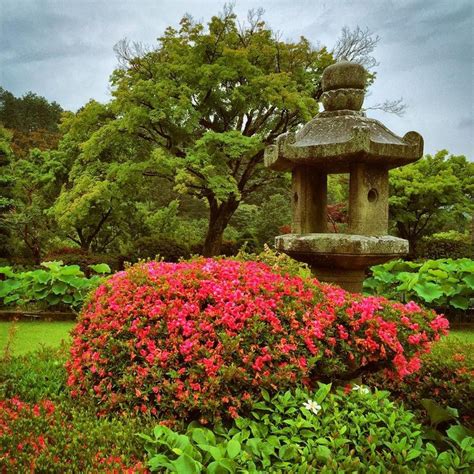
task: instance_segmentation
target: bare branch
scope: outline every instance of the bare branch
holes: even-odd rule
[[[368,28],[362,29],[358,26],[353,30],[349,29],[346,25],[341,31],[341,35],[338,39],[332,51],[334,58],[338,61],[346,60],[358,63],[362,65],[367,69],[371,69],[378,65],[378,63],[372,54],[376,47],[380,39],[379,35],[374,35]]]
[[[118,69],[125,69],[129,68],[131,63],[134,59],[143,57],[147,54],[152,51],[151,47],[140,42],[130,42],[127,38],[123,38],[114,45],[113,49],[118,61]]]
[[[400,117],[405,115],[408,105],[404,102],[402,96],[401,98],[393,100],[388,99],[381,103],[378,103],[364,109],[367,110],[380,110],[384,112],[394,114]]]

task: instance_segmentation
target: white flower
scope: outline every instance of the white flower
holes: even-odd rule
[[[314,414],[318,414],[322,407],[316,402],[310,399],[308,399],[308,401],[303,404],[304,408],[305,408],[308,410],[313,412]]]
[[[367,394],[371,392],[370,391],[369,388],[364,386],[355,384],[352,389],[354,391],[358,391],[363,394]]]

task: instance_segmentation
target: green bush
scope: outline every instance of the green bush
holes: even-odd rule
[[[67,356],[67,348],[64,346],[56,349],[50,348],[44,348],[27,355],[0,360],[0,399],[18,397],[22,400],[29,403],[36,403],[43,399],[48,399],[55,400],[63,397],[66,390],[66,371],[64,366]]]
[[[0,400],[0,473],[13,473],[38,472],[44,473],[121,472],[146,472],[142,465],[143,451],[139,438],[135,434],[148,426],[144,420],[123,417],[114,419],[98,418],[94,412],[78,408],[67,402],[60,403],[44,400],[34,404],[25,402],[15,397],[10,399]]]
[[[431,260],[421,263],[398,260],[391,261],[385,264],[375,266],[371,268],[372,276],[364,281],[364,291],[370,294],[383,296],[404,302],[412,300],[429,307],[466,310],[471,306],[474,295],[474,260],[465,258],[456,260],[449,259]]]
[[[140,260],[147,260],[154,259],[158,256],[165,261],[172,262],[177,262],[181,259],[190,257],[190,250],[187,246],[172,239],[161,237],[143,237],[134,242],[133,250],[128,257],[131,262],[136,262]]]
[[[431,399],[443,407],[452,407],[458,410],[461,422],[474,429],[474,344],[454,340],[450,338],[446,341],[440,342],[433,346],[431,353],[422,356],[422,362],[420,371],[401,380],[386,377],[383,373],[371,374],[364,379],[366,383],[372,386],[389,390],[393,396],[401,401],[412,410],[418,413],[420,418],[428,424],[426,409],[422,403],[422,399]]]
[[[330,393],[331,386],[321,384],[316,394],[300,389],[293,392],[280,393],[271,399],[268,393],[263,392],[264,401],[255,404],[248,417],[237,418],[230,428],[219,426],[212,430],[195,423],[190,424],[185,434],[178,433],[164,426],[157,426],[151,436],[141,435],[145,441],[149,459],[148,465],[152,471],[199,473],[234,472],[264,473],[271,472],[290,472],[299,473],[370,472],[379,473],[392,472],[421,473],[467,471],[474,461],[473,439],[455,430],[451,435],[458,438],[459,444],[454,444],[445,452],[439,454],[434,445],[423,440],[421,426],[414,420],[414,415],[388,399],[388,392],[382,391],[369,392],[366,387],[355,386],[347,392]]]
[[[246,247],[242,248],[236,256],[236,260],[241,261],[254,261],[264,263],[273,269],[272,270],[281,274],[287,274],[293,276],[298,276],[304,278],[311,278],[312,276],[311,271],[307,264],[299,262],[284,254],[273,249],[266,244],[264,244],[263,251],[257,254],[248,252]]]
[[[48,253],[43,260],[48,261],[57,261],[61,260],[65,266],[74,265],[78,265],[85,275],[89,277],[93,273],[90,268],[91,266],[103,263],[107,264],[113,272],[118,271],[123,269],[123,258],[121,255],[96,253],[89,252],[77,247],[62,247]]]
[[[423,238],[417,247],[417,258],[430,259],[437,259],[450,258],[454,259],[467,258],[474,258],[474,244],[470,239],[469,235],[452,231],[448,232],[435,234],[431,236]]]
[[[100,284],[103,275],[111,272],[110,267],[106,264],[99,264],[89,266],[97,274],[87,279],[78,265],[64,266],[62,260],[53,262],[45,262],[40,265],[46,268],[16,273],[12,267],[0,267],[0,275],[4,276],[4,280],[0,280],[0,304],[20,306],[35,306],[53,308],[67,308],[80,309],[88,293]]]

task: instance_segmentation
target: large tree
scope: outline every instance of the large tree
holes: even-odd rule
[[[136,225],[137,204],[144,187],[143,173],[147,166],[146,158],[150,156],[150,147],[118,129],[119,122],[109,106],[91,101],[74,114],[70,113],[65,115],[61,128],[63,135],[59,147],[68,170],[59,195],[47,213],[54,218],[65,237],[85,250],[103,251]]]
[[[10,169],[10,162],[12,155],[11,149],[10,147],[11,135],[6,129],[0,126],[0,258],[6,258],[9,254],[9,244],[10,230],[8,222],[8,216],[13,208],[13,178]]]
[[[12,161],[12,172],[14,180],[14,188],[15,206],[9,217],[11,228],[19,243],[18,247],[26,248],[36,264],[40,263],[46,247],[50,242],[52,238],[58,236],[58,230],[53,218],[48,215],[47,210],[54,202],[58,195],[67,174],[67,164],[64,159],[64,154],[57,150],[49,151],[41,151],[37,149],[32,149],[27,157],[23,158],[14,157]]]
[[[395,169],[390,172],[390,218],[395,231],[399,236],[408,240],[410,244],[410,255],[415,257],[417,244],[423,237],[434,233],[453,229],[463,232],[467,230],[474,210],[474,163],[470,162],[463,156],[449,155],[445,149],[433,155],[427,155],[416,163],[400,168]]]
[[[155,164],[147,173],[161,175],[173,181],[178,190],[208,201],[209,222],[203,250],[206,256],[220,253],[223,233],[240,203],[277,176],[263,169],[263,149],[280,134],[292,130],[315,115],[318,109],[317,95],[322,71],[333,62],[333,57],[325,48],[315,49],[304,37],[296,42],[283,42],[262,22],[260,14],[251,13],[247,24],[240,27],[232,10],[226,9],[222,15],[213,17],[206,26],[187,17],[182,18],[179,29],[168,28],[155,49],[147,51],[133,51],[125,41],[117,49],[122,65],[112,76],[114,102],[110,105],[116,115],[119,129],[152,145]]]

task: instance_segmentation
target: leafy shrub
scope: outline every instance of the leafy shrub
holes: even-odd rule
[[[221,247],[221,251],[220,254],[224,256],[231,257],[237,255],[241,246],[240,242],[228,240],[224,240]]]
[[[458,410],[462,423],[474,428],[474,343],[467,344],[450,338],[447,342],[439,342],[433,347],[431,352],[422,356],[422,365],[420,371],[401,380],[387,378],[383,373],[374,374],[366,377],[366,383],[373,386],[389,390],[392,394],[410,408],[420,414],[420,419],[424,419],[428,423],[426,408],[422,403],[422,399],[431,399],[443,407],[452,407]]]
[[[310,386],[317,380],[348,379],[365,372],[386,368],[402,377],[419,369],[419,357],[449,324],[444,318],[423,310],[413,303],[403,305],[380,298],[365,298],[313,280],[280,275],[263,263],[226,260],[199,259],[180,263],[151,262],[137,265],[115,275],[98,288],[81,315],[73,333],[71,357],[67,364],[72,394],[95,398],[102,410],[127,409],[150,413],[164,418],[185,420],[201,416],[203,421],[233,416],[259,397],[261,388],[284,389],[301,382]]]
[[[455,467],[460,470],[467,469],[474,460],[473,439],[466,434],[455,433],[463,445],[440,454],[432,444],[423,442],[420,425],[414,420],[414,415],[388,399],[388,392],[376,391],[372,394],[364,387],[356,386],[347,392],[329,393],[330,385],[321,385],[316,394],[299,388],[292,392],[280,393],[271,399],[268,393],[263,392],[264,401],[257,403],[248,417],[237,418],[229,430],[221,426],[212,430],[192,422],[185,434],[178,433],[164,426],[156,426],[152,436],[142,435],[145,440],[149,458],[148,465],[152,471],[165,469],[169,472],[205,473],[226,472],[249,472],[253,473],[284,472],[304,473],[313,472],[329,473],[338,472],[410,472],[425,473],[438,472]]]
[[[75,309],[79,309],[88,293],[99,284],[102,278],[99,274],[87,279],[84,274],[77,265],[64,266],[62,261],[46,262],[40,264],[47,269],[41,269],[17,273],[10,267],[0,267],[0,275],[4,275],[5,279],[0,282],[0,300],[3,305],[13,305],[20,306],[38,304],[49,307],[69,306]],[[110,267],[106,264],[91,265],[91,269],[95,272],[101,274],[110,273]]]
[[[468,259],[442,259],[440,260],[430,260],[420,263],[398,260],[391,261],[385,264],[375,266],[371,268],[372,277],[364,281],[364,291],[370,294],[381,295],[405,302],[411,300],[421,303],[427,306],[438,308],[452,308],[464,310],[470,307],[472,298],[474,298],[474,260]]]
[[[283,275],[287,274],[293,276],[298,276],[304,278],[312,278],[311,270],[307,264],[297,261],[285,254],[277,251],[265,244],[263,245],[263,251],[258,254],[247,252],[247,248],[245,247],[241,249],[236,257],[236,260],[245,262],[250,261],[254,261],[263,263],[271,267],[272,271],[279,273]]]
[[[7,360],[0,360],[0,398],[7,398],[18,397],[22,400],[29,403],[36,403],[43,399],[55,399],[62,398],[66,390],[66,372],[64,366],[67,355],[67,350],[64,346],[57,349],[49,348],[45,348],[29,354],[25,356],[14,357]]]
[[[166,238],[161,236],[159,237],[143,237],[137,240],[134,244],[134,249],[129,259],[133,262],[140,260],[154,259],[158,256],[165,261],[172,262],[177,262],[183,258],[189,258],[190,254],[190,249],[185,245],[180,243],[173,239]]]
[[[93,272],[90,267],[92,266],[103,263],[107,264],[113,272],[123,269],[123,257],[119,255],[115,254],[92,253],[77,247],[62,247],[50,252],[45,256],[44,260],[53,261],[57,261],[61,260],[65,266],[74,265],[78,265],[88,278]]]
[[[127,472],[131,473],[146,472],[141,462],[142,450],[135,433],[145,428],[147,424],[131,419],[97,419],[94,413],[78,410],[69,404],[64,406],[45,399],[34,404],[25,402],[15,397],[0,401],[0,472]]]
[[[453,231],[447,232],[435,234],[432,236],[423,238],[417,247],[417,258],[432,259],[443,259],[450,258],[454,259],[467,258],[474,258],[474,244],[470,239],[469,235]]]

